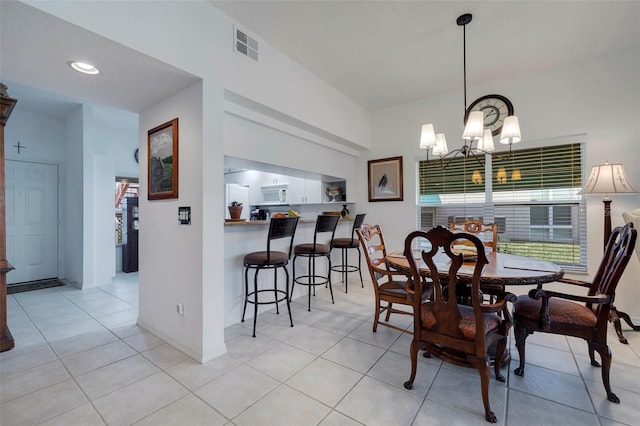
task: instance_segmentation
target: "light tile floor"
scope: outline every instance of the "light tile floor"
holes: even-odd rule
[[[363,289],[353,280],[346,295],[340,282],[334,285],[336,303],[331,305],[327,291],[319,291],[312,301],[312,312],[306,312],[306,298],[292,304],[295,327],[289,327],[287,314],[264,313],[258,318],[257,338],[251,338],[251,321],[234,325],[225,331],[228,353],[202,366],[136,325],[138,299],[136,274],[119,274],[111,285],[83,291],[69,286],[9,295],[8,300],[9,325],[16,341],[16,349],[0,354],[0,423],[4,426],[39,425],[254,425],[485,425],[477,371],[421,357],[413,390],[402,387],[410,372],[408,353],[410,335],[384,327],[371,331],[373,300],[369,282]],[[502,372],[507,376],[507,384],[491,379],[490,399],[500,425],[637,425],[640,418],[640,333],[625,331],[630,345],[620,345],[611,329],[610,345],[614,355],[611,382],[622,404],[607,402],[599,370],[590,366],[585,342],[538,333],[528,338],[526,374],[524,378],[513,375],[514,362]],[[410,328],[410,317],[394,317],[392,321]]]

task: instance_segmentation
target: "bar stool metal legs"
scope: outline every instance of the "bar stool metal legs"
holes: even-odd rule
[[[348,262],[348,251],[350,247],[340,247],[341,255],[341,264],[332,266],[330,270],[341,273],[341,280],[345,285],[345,293],[348,293],[348,279],[347,274],[351,272],[359,272],[360,279],[361,283],[361,287],[364,288],[363,279],[361,269],[359,265],[361,264],[361,252],[359,247],[355,247],[358,252],[358,265],[350,265]]]
[[[292,314],[291,315],[289,288],[289,274],[286,266],[261,266],[259,267],[245,267],[245,297],[242,318],[242,322],[244,322],[247,304],[250,303],[254,305],[253,330],[253,337],[256,337],[255,334],[258,312],[258,305],[276,304],[276,314],[279,314],[279,302],[286,301],[291,327],[293,327]],[[273,289],[258,289],[258,275],[259,271],[264,269],[273,269],[274,273],[274,285]],[[278,267],[283,267],[285,274],[285,290],[278,289]],[[248,279],[248,273],[249,269],[255,269],[253,283],[253,291],[249,292]],[[274,297],[263,301],[259,301],[259,294],[264,292],[273,292]]]
[[[245,295],[242,318],[242,322],[244,322],[247,304],[251,302],[254,306],[253,329],[253,337],[257,337],[255,333],[258,313],[258,305],[276,304],[276,314],[279,314],[279,302],[286,301],[291,327],[293,327],[292,316],[290,306],[289,279],[290,279],[287,267],[292,252],[293,240],[298,220],[297,216],[289,218],[273,218],[270,223],[267,241],[267,250],[249,253],[244,258],[245,273],[244,278]],[[273,288],[265,288],[259,289],[258,282],[258,277],[260,270],[272,269],[274,273]],[[271,241],[289,237],[288,252],[271,250]],[[285,277],[285,289],[278,289],[278,268],[284,269]],[[254,269],[253,286],[253,291],[249,291],[249,269]],[[267,297],[261,301],[258,296],[262,293],[272,293],[273,297]]]
[[[294,249],[293,268],[294,275],[290,299],[292,297],[295,284],[305,285],[309,287],[308,304],[308,311],[310,311],[311,297],[312,290],[315,296],[315,286],[327,284],[330,290],[332,301],[334,303],[331,281],[331,245],[340,216],[334,215],[319,215],[316,222],[313,243],[297,244]],[[305,257],[308,259],[307,266],[307,274],[298,276],[295,274],[296,262],[297,257]],[[327,257],[328,267],[326,276],[316,274],[316,258]],[[331,235],[328,243],[324,243],[318,242],[318,234],[330,233]]]
[[[345,293],[348,293],[348,273],[358,271],[360,276],[361,287],[364,288],[362,273],[360,266],[361,264],[361,257],[360,244],[358,240],[355,236],[355,230],[360,228],[364,221],[366,214],[358,214],[354,221],[350,238],[334,238],[331,245],[333,249],[340,249],[341,253],[341,264],[332,266],[330,270],[341,273],[342,280],[345,284]],[[358,261],[357,265],[350,265],[348,259],[348,249],[356,249],[358,252]]]

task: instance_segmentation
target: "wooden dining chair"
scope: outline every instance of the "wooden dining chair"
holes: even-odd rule
[[[490,407],[489,395],[490,363],[489,347],[496,347],[494,367],[496,380],[504,382],[505,378],[500,371],[500,367],[506,347],[508,333],[511,326],[511,316],[507,307],[507,301],[515,301],[515,296],[505,292],[496,303],[490,304],[483,303],[480,287],[480,279],[483,268],[488,262],[481,240],[470,233],[454,233],[442,226],[438,226],[428,231],[414,231],[405,238],[404,253],[411,270],[411,277],[415,290],[413,301],[414,329],[413,338],[410,348],[411,366],[410,379],[403,385],[407,389],[412,389],[416,374],[418,350],[426,350],[425,356],[430,356],[431,352],[455,351],[457,355],[465,355],[467,362],[477,369],[480,375],[482,396],[485,412],[485,419],[489,422],[494,423],[498,420]],[[433,287],[433,295],[431,300],[425,301],[419,296],[422,284],[421,275],[413,248],[419,240],[429,243],[429,248],[421,250],[420,258],[429,269]],[[463,266],[472,269],[470,304],[462,303],[457,292],[460,288],[464,288],[459,272]],[[464,262],[464,254],[456,254],[452,248],[453,243],[462,239],[473,245],[477,252],[477,259],[474,263]],[[448,270],[440,272],[434,259],[437,255],[449,257]]]
[[[599,367],[600,363],[595,360],[594,352],[598,351],[602,362],[602,378],[609,402],[620,403],[619,397],[612,392],[609,379],[612,357],[610,349],[607,344],[607,328],[610,310],[615,297],[615,291],[620,278],[626,267],[633,251],[638,233],[631,222],[622,227],[617,227],[612,231],[599,267],[591,283],[569,279],[560,279],[562,283],[585,288],[587,292],[586,296],[541,289],[533,289],[526,295],[519,296],[514,306],[514,333],[520,360],[519,365],[514,371],[517,376],[524,376],[525,362],[525,344],[527,336],[537,331],[581,338],[587,341],[591,366]]]
[[[373,324],[373,332],[376,332],[379,324],[407,333],[412,331],[389,322],[391,314],[412,315],[413,291],[410,287],[412,283],[408,283],[405,273],[394,270],[388,267],[386,260],[387,254],[383,233],[379,225],[363,224],[356,232],[364,253],[373,286],[375,299],[375,310]],[[405,309],[394,309],[394,305],[403,305]],[[380,322],[380,317],[385,313],[384,322]]]
[[[456,223],[449,223],[449,229],[455,232],[463,232],[471,234],[479,238],[483,243],[485,247],[491,248],[493,252],[497,252],[497,241],[498,227],[496,223],[485,223],[479,220],[465,220],[464,222]],[[460,242],[469,246],[469,243]]]

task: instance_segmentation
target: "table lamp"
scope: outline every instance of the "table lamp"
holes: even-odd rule
[[[635,193],[637,192],[632,186],[627,178],[622,164],[610,164],[607,162],[604,164],[593,166],[586,183],[583,188],[578,194],[605,194],[603,201],[604,207],[604,244],[606,247],[611,231],[611,200],[608,194],[617,193]]]

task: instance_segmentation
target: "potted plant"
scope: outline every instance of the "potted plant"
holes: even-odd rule
[[[242,209],[243,207],[241,202],[235,201],[230,202],[228,208],[230,215],[231,219],[239,219],[241,215]]]

